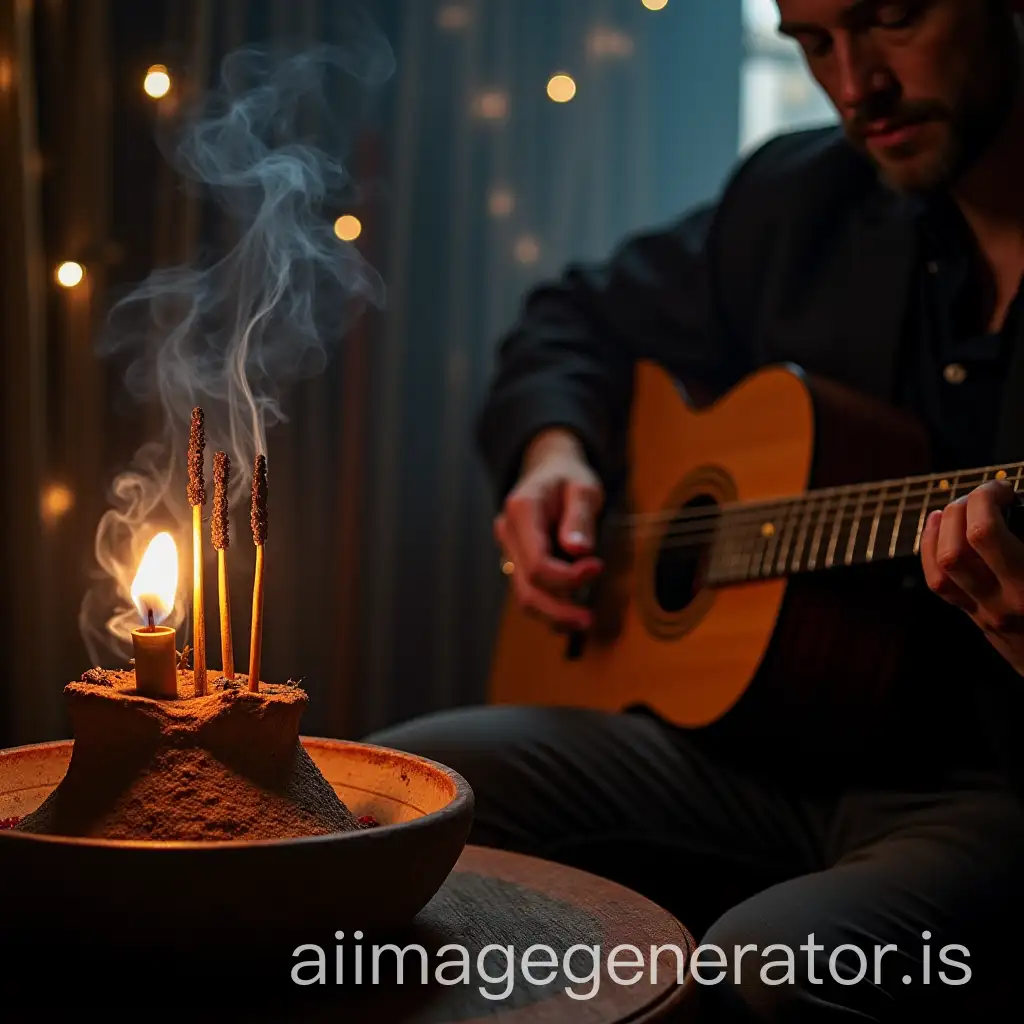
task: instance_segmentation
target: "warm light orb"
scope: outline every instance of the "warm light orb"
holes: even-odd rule
[[[51,483],[43,490],[41,500],[41,511],[43,519],[48,523],[55,523],[70,511],[74,503],[74,494],[67,486],[61,483]]]
[[[84,279],[84,269],[79,263],[72,261],[66,261],[59,265],[56,272],[56,278],[59,284],[66,288],[72,288],[78,285]]]
[[[540,245],[537,239],[531,235],[524,235],[517,240],[514,246],[514,256],[517,261],[522,264],[528,265],[536,263],[540,257]]]
[[[643,6],[649,10],[654,11],[659,11],[663,9],[667,6],[668,0],[642,0]]]
[[[163,65],[153,65],[148,70],[144,78],[143,87],[147,95],[154,99],[160,99],[167,95],[171,87],[171,80],[167,68]]]
[[[509,97],[504,91],[491,89],[483,91],[474,97],[473,108],[475,114],[484,120],[497,121],[505,119],[509,112]]]
[[[178,584],[178,562],[176,546],[170,534],[162,531],[152,539],[142,559],[131,587],[131,597],[144,624],[148,622],[148,614],[152,610],[155,626],[159,624],[169,616],[173,608]]]
[[[362,225],[359,219],[352,215],[342,215],[335,220],[334,229],[335,233],[338,238],[344,241],[354,241],[361,235],[362,229]]]
[[[569,102],[576,95],[576,82],[567,74],[555,74],[549,81],[547,87],[547,93],[550,99],[559,103]]]
[[[456,3],[450,3],[440,8],[437,15],[437,22],[440,27],[446,30],[456,30],[465,28],[469,25],[471,18],[469,7]]]
[[[509,217],[515,209],[515,196],[510,189],[503,187],[495,187],[488,196],[488,209],[491,215],[497,217]]]

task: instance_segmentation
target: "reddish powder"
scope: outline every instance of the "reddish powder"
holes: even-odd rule
[[[42,805],[18,824],[20,831],[114,839],[187,840],[275,839],[350,831],[364,827],[345,806],[299,742],[299,720],[308,700],[297,686],[262,685],[260,694],[249,694],[244,676],[230,683],[210,674],[211,692],[203,697],[191,696],[191,673],[180,672],[178,701],[155,700],[135,694],[132,673],[91,672],[65,689],[76,740],[66,777]]]

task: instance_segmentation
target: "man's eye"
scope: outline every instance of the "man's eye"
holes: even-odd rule
[[[917,13],[916,5],[908,3],[891,3],[881,5],[876,11],[876,20],[881,27],[891,29],[898,29],[906,27],[913,21]]]
[[[824,57],[829,51],[831,42],[829,36],[821,35],[823,36],[806,37],[800,40],[801,45],[808,56],[816,58]]]

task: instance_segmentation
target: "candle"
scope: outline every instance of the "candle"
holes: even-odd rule
[[[177,671],[176,630],[160,624],[170,615],[173,608],[178,576],[177,551],[172,537],[166,532],[155,535],[144,555],[131,588],[131,596],[143,622],[132,634],[135,663],[136,690],[140,695],[155,698],[175,698],[177,694]]]

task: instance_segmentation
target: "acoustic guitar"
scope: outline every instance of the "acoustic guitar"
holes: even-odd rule
[[[908,415],[789,365],[761,370],[706,407],[697,407],[677,382],[652,363],[637,366],[628,442],[628,478],[618,499],[609,499],[602,519],[597,553],[605,560],[605,571],[586,598],[596,621],[587,633],[567,636],[523,610],[511,592],[506,601],[494,655],[489,697],[493,703],[578,706],[612,711],[642,704],[680,727],[765,729],[764,715],[774,715],[776,736],[804,736],[809,725],[834,742],[868,736],[904,663],[905,621],[913,594],[920,604],[920,541],[927,514],[991,479],[1007,479],[1019,489],[1024,464],[980,468],[954,475],[929,475],[926,432]]]

